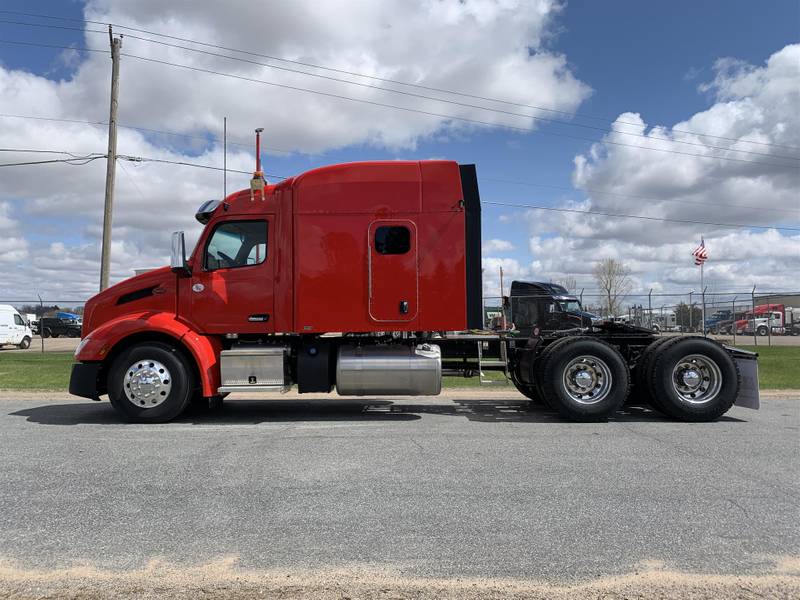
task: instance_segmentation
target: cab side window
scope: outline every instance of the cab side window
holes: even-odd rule
[[[217,225],[207,244],[204,259],[204,268],[209,271],[226,268],[235,268],[256,265],[264,262],[267,257],[268,223],[260,219],[259,221],[228,221]]]
[[[18,314],[14,314],[14,321],[16,325],[20,325],[25,326],[26,324],[22,318]]]

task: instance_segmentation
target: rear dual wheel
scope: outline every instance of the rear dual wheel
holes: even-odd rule
[[[687,421],[711,421],[718,418],[730,409],[738,395],[740,384],[740,374],[734,360],[721,345],[709,339],[700,337],[674,338],[665,343],[653,348],[654,344],[644,352],[638,379],[645,388],[652,407],[674,418]]]
[[[630,375],[627,364],[617,349],[601,340],[586,336],[563,338],[554,342],[544,350],[535,365],[535,379],[539,393],[560,416],[571,421],[588,422],[602,420],[617,411],[624,403],[630,388]]]

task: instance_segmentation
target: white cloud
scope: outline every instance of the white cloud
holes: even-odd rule
[[[207,4],[185,0],[90,0],[85,8],[86,19],[118,23],[269,55],[438,88],[462,90],[563,111],[575,111],[591,90],[572,75],[565,58],[545,44],[562,5],[556,0],[396,0],[391,2],[298,0],[290,3],[262,3],[243,0]],[[535,121],[365,88],[135,40],[129,31],[122,46],[119,122],[195,135],[219,135],[223,115],[229,116],[229,141],[249,142],[253,126],[265,126],[266,146],[304,152],[319,152],[357,144],[411,150],[420,139],[469,136],[476,127],[454,120],[383,108],[150,63],[132,56],[163,60],[367,100],[530,129],[536,126]],[[1,218],[13,218],[14,235],[4,235],[0,261],[26,261],[25,268],[14,269],[0,284],[0,296],[63,295],[86,297],[96,290],[105,169],[103,159],[82,167],[66,165],[5,169],[0,194]],[[125,163],[117,171],[111,280],[131,275],[131,269],[165,263],[170,231],[185,228],[190,237],[198,234],[193,211],[202,201],[221,195],[220,175],[213,171],[178,169],[170,165]],[[96,121],[107,119],[110,66],[107,35],[85,33],[85,45],[103,52],[64,53],[58,60],[75,69],[71,78],[56,81],[20,70],[0,69],[0,112]],[[105,153],[105,127],[18,119],[1,119],[5,147],[56,149],[80,153]],[[119,133],[120,154],[220,165],[222,149],[215,145],[176,150],[175,141],[122,128]],[[397,87],[371,80],[245,56],[250,59],[388,87]],[[254,159],[247,152],[228,152],[229,168],[251,170]],[[32,159],[31,155],[4,153],[5,163]],[[246,185],[246,177],[230,176],[231,188]],[[419,89],[399,86],[403,90],[442,96]]]
[[[514,251],[515,247],[510,241],[502,239],[490,239],[483,242],[482,247],[483,254],[499,253]]]
[[[587,195],[584,201],[565,204],[567,208],[681,220],[797,228],[800,221],[800,163],[784,157],[800,157],[800,45],[790,45],[773,54],[764,66],[757,67],[728,59],[716,62],[713,82],[702,86],[702,91],[714,94],[712,106],[673,126],[647,126],[641,114],[624,113],[616,120],[615,129],[647,135],[643,140],[611,132],[586,154],[576,156],[573,183]],[[531,211],[528,218],[531,234],[528,247],[534,258],[531,268],[539,280],[574,275],[582,286],[593,287],[591,269],[598,258],[613,257],[623,261],[632,271],[634,284],[641,290],[699,289],[699,269],[693,265],[690,253],[703,234],[711,256],[705,267],[706,283],[713,289],[739,289],[756,284],[762,289],[797,289],[800,285],[800,233],[770,229],[733,229],[722,226]],[[655,152],[615,145],[610,142],[665,148],[696,156]],[[670,139],[717,146],[724,150],[670,143]],[[738,159],[745,162],[718,160],[715,156]],[[756,154],[737,153],[733,150],[747,150]],[[756,145],[744,140],[764,142]]]

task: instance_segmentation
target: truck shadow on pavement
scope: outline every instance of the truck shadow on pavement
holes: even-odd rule
[[[470,421],[488,423],[564,423],[557,413],[544,406],[530,406],[526,401],[508,400],[455,400],[445,403],[407,403],[384,400],[366,399],[361,401],[345,400],[297,401],[256,401],[238,400],[225,403],[221,409],[213,410],[192,407],[172,423],[179,424],[214,425],[251,425],[265,423],[296,422],[403,422],[420,420],[425,414],[464,418]],[[46,404],[13,412],[12,416],[25,417],[28,422],[46,425],[126,425],[107,402]],[[661,422],[668,423],[673,420],[645,407],[629,405],[614,415],[608,422]],[[738,418],[723,415],[718,422],[745,422]]]

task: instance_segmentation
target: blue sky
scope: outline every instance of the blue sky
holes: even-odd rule
[[[571,0],[553,14],[533,52],[562,55],[570,73],[592,91],[572,104],[579,114],[595,118],[573,117],[572,122],[608,128],[617,116],[627,111],[639,113],[647,124],[673,125],[718,103],[715,90],[699,91],[698,87],[716,78],[715,61],[727,57],[758,67],[783,48],[798,41],[800,15],[797,2],[784,1],[753,4],[745,1],[691,2],[683,0],[666,3],[627,1],[603,2]],[[587,192],[574,184],[576,155],[587,154],[592,142],[567,138],[563,134],[601,141],[604,132],[541,122],[532,132],[522,134],[500,129],[437,130],[418,135],[409,143],[383,145],[368,137],[311,154],[269,155],[265,158],[267,172],[290,175],[318,165],[354,160],[440,157],[478,164],[482,199],[559,206],[586,200]],[[515,260],[522,276],[537,276],[529,236],[548,239],[564,234],[554,225],[552,231],[536,231],[535,216],[488,206],[484,209],[484,239],[508,240],[515,250],[503,252],[497,260]],[[70,79],[82,69],[88,57],[65,64],[61,50],[0,44],[0,64],[8,71],[29,72],[50,80]],[[96,242],[81,225],[82,216],[38,214],[39,230],[26,236],[39,244],[51,237],[70,246]],[[85,35],[80,31],[29,28],[0,22],[0,38],[82,47]],[[6,0],[3,9],[82,19],[83,2]],[[178,138],[149,137],[151,144],[189,156],[205,155],[214,144],[188,146]],[[253,127],[262,124],[238,116],[235,104],[229,107],[229,132],[245,141]],[[130,23],[136,11],[111,0],[102,0],[93,7],[100,12],[131,11],[125,22]],[[81,23],[32,19],[0,14],[0,20],[32,21],[81,28]],[[147,114],[124,114],[123,120],[151,127]],[[130,81],[129,61],[123,61],[123,105]],[[641,272],[637,284],[646,285],[659,278],[658,272]],[[53,232],[53,226],[66,220],[78,221],[69,231]],[[519,180],[542,186],[530,187],[499,183],[491,179]],[[536,90],[537,80],[519,81],[520,89]],[[15,198],[18,214],[27,210],[24,198]],[[108,110],[102,100],[97,102],[95,114],[102,115]],[[569,116],[539,112],[544,117],[570,120]],[[157,20],[158,15],[141,14],[141,23]],[[461,81],[459,89],[476,93],[468,81]],[[542,277],[553,278],[553,269],[541,267]],[[253,47],[247,41],[239,40],[236,47]],[[201,127],[191,131],[201,136],[208,133]],[[107,87],[107,81],[98,81],[98,90]],[[720,285],[733,285],[732,281],[720,279]],[[215,118],[228,110],[224,105]],[[268,128],[266,145],[272,142]],[[596,163],[598,172],[607,166]],[[237,183],[244,188],[246,177]],[[657,159],[671,160],[667,154]]]

